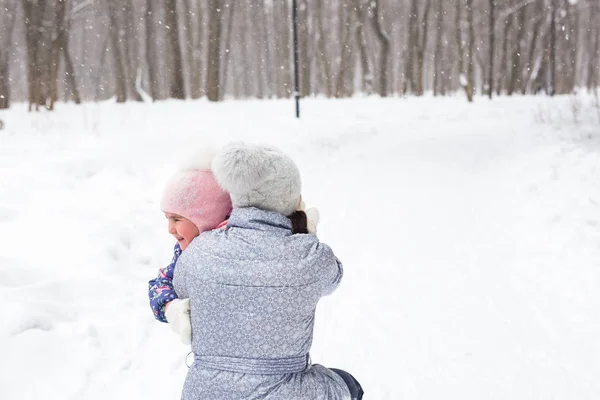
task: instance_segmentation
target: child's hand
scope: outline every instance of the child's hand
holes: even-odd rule
[[[192,334],[190,314],[190,306],[189,299],[175,299],[165,305],[165,316],[173,331],[178,334],[183,344],[187,345],[191,345],[191,338]]]
[[[302,200],[299,205],[298,210],[304,211],[307,217],[307,226],[308,232],[312,234],[316,234],[317,230],[317,226],[320,220],[320,214],[317,208],[313,207],[309,208],[310,209],[305,209],[305,204]]]

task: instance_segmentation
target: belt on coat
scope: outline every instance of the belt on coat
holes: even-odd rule
[[[287,358],[273,359],[259,359],[232,357],[216,356],[209,356],[194,354],[194,365],[200,367],[232,372],[265,375],[271,375],[295,373],[302,372],[307,368],[309,361],[309,354],[301,356]]]

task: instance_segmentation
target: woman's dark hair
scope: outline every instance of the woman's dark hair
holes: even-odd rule
[[[307,221],[307,217],[305,211],[296,211],[288,217],[292,223],[292,230],[293,234],[308,234]]]

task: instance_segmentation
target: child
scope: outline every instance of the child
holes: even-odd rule
[[[182,395],[183,400],[209,399],[213,400],[236,399],[257,400],[322,399],[335,400],[360,399],[363,391],[357,381],[347,372],[310,364],[308,354],[311,346],[316,305],[321,297],[333,292],[340,282],[343,274],[342,265],[328,246],[320,242],[315,235],[293,233],[306,231],[306,215],[296,211],[300,203],[300,174],[295,164],[287,155],[273,149],[236,143],[223,148],[212,161],[212,169],[219,184],[230,194],[234,208],[225,229],[205,232],[190,244],[179,259],[174,275],[173,283],[179,297],[190,299],[194,363],[188,373]]]
[[[211,155],[203,154],[198,156],[196,163],[183,168],[172,176],[166,186],[161,203],[161,208],[169,222],[168,230],[177,240],[174,250],[173,258],[168,266],[159,270],[158,277],[149,281],[149,295],[150,305],[156,319],[162,322],[169,322],[173,331],[179,335],[182,342],[188,346],[191,342],[191,327],[189,317],[189,299],[179,299],[173,287],[173,275],[178,258],[190,242],[202,232],[224,228],[232,208],[231,200],[228,194],[220,188],[210,168]],[[316,233],[319,216],[317,208],[311,208],[305,211],[309,218],[307,222],[309,233]],[[304,209],[304,203],[300,206]]]
[[[173,175],[166,186],[161,203],[161,208],[169,222],[168,230],[177,240],[172,261],[168,266],[160,270],[157,278],[149,281],[149,293],[150,305],[157,320],[170,323],[173,330],[179,334],[183,343],[188,345],[191,341],[191,329],[189,321],[189,299],[178,299],[172,283],[173,275],[176,263],[179,257],[193,239],[203,232],[224,227],[233,207],[228,193],[221,189],[210,169],[210,156],[202,153],[193,164],[183,168]]]

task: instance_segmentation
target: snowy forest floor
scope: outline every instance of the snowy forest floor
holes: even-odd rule
[[[166,325],[155,321],[147,304],[147,281],[171,260],[173,243],[158,205],[162,186],[184,152],[210,141],[215,146],[234,140],[269,143],[288,151],[297,161],[303,174],[303,194],[308,206],[317,206],[321,212],[320,238],[332,247],[346,267],[342,286],[318,305],[312,361],[348,370],[361,381],[369,399],[590,399],[600,399],[600,123],[589,96],[477,99],[473,105],[458,97],[446,98],[307,100],[302,103],[302,120],[293,119],[293,101],[162,102],[151,104],[59,104],[56,112],[28,114],[22,103],[0,114],[6,125],[0,133],[0,319],[0,385],[3,399],[177,399],[187,370],[184,360],[188,351]]]

